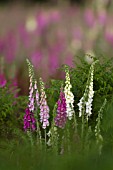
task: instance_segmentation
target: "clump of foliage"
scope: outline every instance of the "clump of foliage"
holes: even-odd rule
[[[7,85],[1,88],[0,89],[0,121],[0,137],[10,139],[14,138],[14,136],[18,136],[20,132],[18,132],[23,130],[23,122],[22,124],[23,115],[27,101],[27,97],[23,96],[18,97],[14,97],[16,96],[14,95],[18,93],[18,89],[15,90],[14,88],[9,85],[11,84],[5,84]]]
[[[46,158],[53,154],[54,156],[53,161],[57,162],[58,156],[63,154],[64,159],[70,160],[70,154],[77,155],[80,159],[84,159],[87,163],[87,157],[89,161],[89,157],[93,155],[95,160],[95,165],[97,168],[97,158],[100,165],[106,153],[112,155],[111,147],[113,147],[112,143],[113,139],[112,130],[113,132],[113,118],[112,114],[113,106],[113,96],[112,98],[113,90],[112,86],[113,82],[113,59],[100,59],[97,63],[97,59],[94,59],[94,61],[91,65],[81,59],[81,63],[75,68],[71,68],[67,66],[63,66],[61,70],[65,72],[65,80],[50,80],[49,85],[47,89],[45,84],[41,78],[39,80],[39,84],[35,77],[32,64],[28,61],[29,75],[30,80],[29,95],[28,97],[24,96],[20,96],[15,98],[13,90],[9,90],[9,86],[7,85],[0,89],[0,98],[1,108],[0,106],[1,115],[0,119],[1,137],[11,139],[11,138],[15,139],[25,139],[20,142],[19,146],[22,144],[28,146],[28,151],[26,147],[26,156],[29,152],[32,155],[30,159],[31,162],[35,168],[39,165],[39,167],[42,163],[40,159],[37,166],[33,160],[38,153],[41,157],[42,160],[45,153],[45,163],[48,162],[48,168],[51,162]],[[13,146],[9,152],[14,153],[15,156],[14,150]],[[72,160],[77,160],[76,155]],[[31,146],[29,148],[29,141],[31,142]],[[20,164],[22,158],[19,158]],[[24,117],[24,123],[22,122]],[[75,165],[71,166],[75,168]]]
[[[98,111],[99,107],[102,105],[103,101],[105,98],[109,101],[110,101],[113,95],[113,58],[109,58],[102,56],[98,56],[100,57],[94,58],[94,60],[98,59],[99,61],[96,65],[95,69],[94,78],[94,91],[95,91],[93,107],[95,112]],[[78,100],[82,95],[85,88],[88,74],[90,66],[83,58],[78,57],[79,61],[80,59],[80,64],[75,63],[76,67],[77,68],[70,68],[71,74],[71,81],[73,89],[72,88],[75,98],[75,103],[78,103]]]
[[[93,84],[94,68],[99,61],[97,60],[93,62],[88,70],[87,77],[85,85],[86,86],[82,94],[83,95],[76,99],[81,101],[78,105],[74,99],[74,92],[71,91],[72,86],[70,76],[71,72],[75,78],[74,71],[70,72],[68,66],[64,66],[64,70],[66,74],[65,76],[65,80],[59,81],[52,80],[49,88],[45,89],[43,80],[40,77],[39,81],[40,85],[40,90],[37,89],[37,81],[36,81],[33,69],[33,65],[27,60],[29,71],[30,84],[29,91],[29,101],[27,107],[26,105],[26,110],[24,118],[24,128],[31,142],[32,146],[35,144],[40,144],[41,146],[45,145],[45,148],[48,147],[57,153],[61,154],[65,152],[70,152],[76,148],[73,144],[79,144],[80,148],[79,147],[80,151],[86,150],[88,151],[90,147],[92,147],[93,142],[90,141],[94,140],[96,142],[100,140],[99,138],[101,135],[101,131],[100,124],[101,118],[100,114],[103,110],[105,106],[106,102],[102,105],[100,107],[97,111],[97,115],[90,117],[95,113],[92,110],[92,105],[94,93]],[[101,152],[102,145],[102,141],[98,145],[99,152]],[[95,123],[92,127],[91,122]],[[79,106],[78,110],[75,108]],[[47,96],[46,94],[47,91]]]

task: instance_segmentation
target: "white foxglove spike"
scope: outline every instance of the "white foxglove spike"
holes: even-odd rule
[[[95,63],[99,60],[95,60],[97,61],[93,62],[90,68],[89,75],[85,91],[83,97],[81,98],[79,104],[78,102],[79,110],[79,117],[81,117],[83,113],[84,115],[85,113],[87,121],[89,120],[87,119],[91,116],[92,112],[92,105],[94,93],[93,88],[93,79],[94,71],[94,67]]]
[[[74,104],[73,106],[74,100],[74,96],[72,92],[71,91],[72,86],[70,82],[69,70],[67,67],[65,71],[66,73],[66,78],[64,90],[66,101],[66,110],[68,119],[71,120],[73,116],[74,112]]]

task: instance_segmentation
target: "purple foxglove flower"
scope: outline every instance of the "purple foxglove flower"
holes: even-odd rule
[[[44,105],[43,102],[41,103],[40,101],[40,122],[43,123],[42,128],[45,129],[46,129],[47,126],[49,126],[49,120],[48,122],[49,116],[49,109],[48,105]],[[44,102],[46,104],[48,103]],[[43,99],[45,100],[45,98]]]
[[[28,58],[27,60],[29,71],[30,84],[29,89],[29,103],[28,108],[29,106],[30,111],[34,111],[35,107],[37,105],[38,107],[39,105],[39,95],[37,85],[37,81],[35,80],[33,66],[29,61]],[[37,104],[35,105],[35,102]]]
[[[66,101],[64,92],[61,90],[59,99],[57,103],[57,114],[54,120],[55,120],[55,125],[59,127],[60,128],[64,128],[66,123],[67,118],[66,105]]]
[[[32,81],[32,77],[30,77],[30,84],[29,91],[30,89],[29,94],[29,105],[28,106],[30,111],[34,111],[34,94],[33,96],[34,90]]]
[[[35,95],[36,99],[37,106],[39,106],[39,94],[37,90],[36,93],[36,97]]]
[[[41,92],[40,107],[40,121],[42,124],[42,128],[45,129],[46,129],[47,126],[49,126],[49,120],[48,122],[49,116],[49,108],[47,104],[45,91],[44,88],[44,83],[43,83],[41,78],[40,78]]]
[[[30,130],[34,131],[35,129],[36,131],[36,121],[34,117],[34,114],[28,109],[30,108],[26,108],[24,118],[24,129],[25,131]]]
[[[30,95],[28,96],[32,96],[33,92],[33,87],[31,87],[30,91]]]
[[[34,88],[36,92],[35,97],[37,106],[39,106],[39,94],[37,86],[37,82],[35,80]]]
[[[33,97],[29,99],[31,100],[30,101],[28,107],[29,105],[29,110],[32,111],[34,111],[34,97]]]
[[[27,61],[29,69],[30,87],[29,85],[29,101],[28,106],[25,112],[24,121],[24,129],[25,131],[29,129],[33,131],[36,129],[36,125],[37,121],[36,123],[37,117],[37,113],[35,112],[36,110],[36,105],[39,106],[39,95],[37,87],[37,83],[34,77],[34,74],[33,67],[29,61],[28,59]],[[35,119],[36,117],[36,121]]]

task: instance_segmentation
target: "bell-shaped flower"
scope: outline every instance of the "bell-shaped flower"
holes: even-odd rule
[[[74,104],[73,106],[74,100],[74,96],[72,92],[71,91],[72,86],[70,82],[69,70],[66,66],[66,71],[65,69],[66,74],[66,78],[64,90],[66,101],[66,107],[67,111],[66,109],[68,119],[71,120],[73,116],[74,113],[75,115],[74,108]]]
[[[66,102],[65,95],[63,91],[61,89],[59,100],[57,102],[57,114],[54,120],[55,120],[55,125],[59,127],[60,128],[64,128],[66,123],[67,117]]]
[[[24,118],[24,130],[27,131],[29,130],[34,131],[36,130],[36,120],[35,120],[33,112],[30,111],[29,108],[26,108]]]
[[[44,88],[44,82],[43,84],[41,77],[40,79],[41,93],[40,99],[41,97],[40,102],[40,121],[42,124],[42,128],[45,129],[46,129],[47,126],[49,126],[49,121],[48,120],[50,116],[49,115],[49,108],[47,104],[45,91]]]

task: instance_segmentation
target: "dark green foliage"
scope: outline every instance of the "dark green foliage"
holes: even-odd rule
[[[15,111],[15,104],[14,106],[15,99],[14,101],[13,93],[10,92],[8,88],[8,86],[7,86],[3,88],[0,88],[0,114],[1,112],[0,117],[0,135],[3,136],[1,135],[7,136],[9,135],[12,129],[13,126],[14,128],[15,120],[14,122],[15,118],[16,115],[14,109]]]
[[[75,97],[75,101],[74,106],[78,126],[77,133],[73,133],[72,122],[69,124],[67,124],[65,129],[61,130],[61,135],[64,131],[64,138],[58,141],[60,144],[61,140],[64,145],[65,150],[63,154],[56,155],[49,147],[45,150],[43,145],[41,149],[37,144],[31,149],[27,135],[23,132],[23,120],[24,112],[28,102],[28,97],[24,96],[20,96],[15,98],[14,94],[14,90],[9,88],[9,84],[5,87],[0,89],[0,136],[2,139],[0,142],[0,167],[2,170],[11,168],[11,170],[16,169],[41,169],[57,169],[93,169],[107,169],[112,170],[113,165],[112,161],[113,155],[113,59],[108,59],[102,56],[101,59],[99,56],[99,62],[95,64],[94,79],[94,92],[93,111],[92,109],[93,114],[89,120],[87,128],[86,128],[84,141],[81,141],[81,135],[80,137],[81,127],[81,118],[78,117],[78,108],[77,104],[84,93],[89,72],[90,65],[83,60],[79,58],[80,60],[79,65],[76,64],[76,68],[70,68],[70,73],[72,88]],[[54,80],[50,80],[48,88],[46,88],[47,101],[50,108],[50,127],[53,117],[53,110],[56,103],[58,101],[60,90],[61,85],[64,84],[64,80]],[[102,117],[100,125],[100,133],[103,137],[102,148],[102,153],[103,154],[99,155],[96,145],[95,133],[94,132],[97,116],[98,118],[98,113],[106,97],[107,103],[103,110]],[[64,65],[61,70],[64,71]],[[4,161],[8,163],[4,165]]]
[[[28,99],[28,97],[22,97],[20,96],[16,98],[14,97],[14,93],[13,89],[9,91],[9,87],[8,84],[5,88],[0,88],[0,113],[1,111],[0,118],[0,135],[3,136],[10,136],[12,132],[15,128],[19,129],[18,128],[22,130],[23,126],[23,119],[24,111],[27,105]],[[93,105],[93,110],[92,122],[96,122],[94,121],[96,118],[99,110],[105,98],[107,99],[108,103],[111,101],[113,93],[113,59],[106,59],[108,58],[101,56],[103,57],[99,57],[99,62],[95,65],[94,78],[94,92],[95,90]],[[76,115],[78,114],[78,108],[77,104],[83,95],[85,88],[88,76],[90,65],[81,58],[79,57],[80,61],[78,65],[75,62],[76,68],[70,68],[70,74],[72,86],[72,90],[74,94],[75,98],[75,103],[74,103]],[[57,80],[51,79],[53,80],[50,80],[49,86],[46,90],[48,104],[50,108],[50,121],[52,118],[52,113],[55,104],[58,100],[61,84],[64,83],[64,80]],[[64,71],[64,67],[62,67],[62,71]]]
[[[95,65],[94,74],[94,89],[95,93],[94,94],[93,111],[96,115],[105,98],[108,100],[106,101],[110,101],[113,95],[113,58],[110,59],[102,56],[103,57],[99,57],[99,62]],[[90,65],[81,58],[78,58],[81,60],[81,64],[77,65],[76,64],[76,68],[72,68],[71,71],[71,81],[73,89],[72,88],[75,98],[75,105],[77,104],[79,100],[82,96],[84,92],[86,84],[89,71]]]
[[[109,149],[110,152],[113,152],[113,96],[110,102],[109,100],[109,104],[107,101],[107,104],[104,110],[102,121],[102,125],[101,126],[103,138],[105,139],[104,142],[104,149]]]
[[[74,151],[70,154],[59,155],[55,155],[49,151],[45,152],[45,150],[43,149],[41,150],[37,147],[30,148],[32,147],[27,144],[23,144],[23,145],[12,143],[5,143],[7,142],[3,143],[1,144],[6,147],[6,149],[2,148],[0,148],[0,170],[26,170],[45,170],[43,169],[50,170],[75,170],[73,169],[82,170],[80,169],[89,170],[101,170],[99,169],[106,170],[112,170],[113,168],[113,153],[109,153],[106,151],[105,150],[100,157],[94,150],[90,150],[90,151],[87,155],[87,153],[82,154],[79,152]]]
[[[92,110],[93,113],[89,121],[89,124],[92,128],[92,132],[93,134],[96,123],[96,119],[98,115],[98,111],[99,111],[106,97],[107,101],[107,104],[105,108],[109,110],[108,111],[104,111],[103,116],[103,123],[101,128],[102,132],[102,134],[106,134],[106,130],[109,129],[109,134],[111,129],[111,134],[113,137],[112,132],[113,131],[112,128],[113,124],[112,117],[112,106],[113,86],[113,60],[112,58],[110,59],[102,56],[101,58],[99,55],[99,62],[97,63],[96,63],[94,71],[94,92],[95,90],[93,103]],[[75,62],[76,68],[68,68],[70,69],[70,73],[72,88],[73,93],[75,97],[75,102],[74,104],[75,108],[75,112],[77,116],[78,129],[80,128],[81,124],[81,120],[82,119],[78,118],[78,108],[77,104],[82,96],[83,96],[86,85],[87,80],[89,72],[90,65],[81,58],[79,57],[77,60],[77,62],[79,58],[80,60],[79,64],[76,64]],[[58,99],[59,95],[60,88],[62,83],[64,83],[64,80],[51,80],[50,86],[46,90],[47,95],[48,99],[48,103],[50,107],[50,112],[52,118],[52,111],[55,104]],[[64,65],[61,70],[64,71]],[[107,139],[105,136],[104,141]],[[95,58],[94,60],[98,59],[98,58]],[[110,120],[110,116],[111,114],[111,118]],[[110,122],[108,123],[105,122]],[[110,135],[109,138],[110,140]]]
[[[0,89],[0,137],[11,139],[18,133],[20,129],[22,129],[23,124],[22,121],[24,113],[25,108],[27,103],[26,97],[15,97],[15,94],[19,91],[9,87],[11,86],[7,84],[5,87],[1,88]]]
[[[50,82],[49,86],[46,90],[47,97],[49,108],[50,106],[50,114],[52,114],[55,103],[57,102],[59,97],[60,91],[61,86],[63,82],[63,80],[59,80],[51,79]]]

